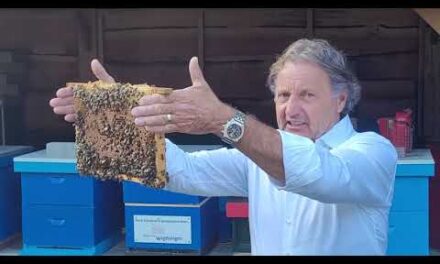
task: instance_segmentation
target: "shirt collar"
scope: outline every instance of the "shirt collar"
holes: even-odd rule
[[[351,121],[349,115],[344,115],[346,116],[339,121],[328,131],[319,138],[318,137],[317,142],[319,142],[323,143],[331,148],[334,148],[338,146],[344,142],[352,136],[355,131],[354,129]]]

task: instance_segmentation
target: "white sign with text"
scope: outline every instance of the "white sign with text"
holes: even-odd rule
[[[153,215],[134,215],[134,242],[143,243],[156,243],[179,244],[192,244],[191,233],[191,216],[175,216]]]

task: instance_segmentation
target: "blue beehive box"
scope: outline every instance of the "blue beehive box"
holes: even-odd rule
[[[389,216],[389,231],[387,255],[429,255],[430,251],[429,242],[429,180],[434,174],[435,164],[429,149],[415,149],[405,157],[398,160],[396,175],[393,201]]]
[[[22,231],[23,247],[21,251],[21,255],[95,255],[103,253],[120,241],[123,222],[122,183],[110,181],[101,181],[92,177],[80,176],[76,170],[76,162],[74,148],[74,143],[65,143],[53,142],[47,144],[46,149],[26,154],[14,158],[14,170],[21,173],[22,197]]]
[[[158,189],[149,188],[136,183],[128,182],[123,182],[123,193],[125,208],[126,238],[126,247],[130,250],[135,250],[140,249],[158,251],[170,251],[193,252],[203,254],[215,245],[218,235],[220,216],[218,198],[187,195]],[[215,149],[223,146],[211,145],[180,145],[182,149],[188,152],[199,150]]]
[[[32,151],[33,148],[28,146],[0,146],[0,244],[4,244],[18,235],[21,231],[21,205],[20,182],[20,177],[13,172],[13,157],[25,153]]]
[[[175,252],[193,252],[199,254],[204,254],[215,245],[217,238],[218,212],[218,199],[208,197],[199,204],[145,204],[125,203],[126,241],[126,246],[128,250],[137,250],[141,249],[145,250]]]
[[[158,203],[171,204],[199,204],[207,197],[189,195],[167,191],[161,189],[157,189],[151,188],[133,182],[123,181],[123,195],[124,203],[130,202],[131,203],[143,203],[154,204]]]

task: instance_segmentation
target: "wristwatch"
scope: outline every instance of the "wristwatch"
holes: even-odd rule
[[[221,138],[225,143],[230,144],[236,143],[241,139],[244,134],[246,115],[240,111],[237,110],[232,118],[224,125]]]

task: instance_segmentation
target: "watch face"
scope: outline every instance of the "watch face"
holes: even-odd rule
[[[242,129],[240,125],[235,123],[232,123],[227,129],[227,133],[228,137],[232,139],[236,139],[240,137],[242,133]]]

